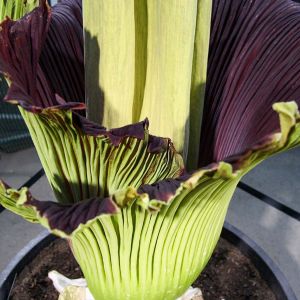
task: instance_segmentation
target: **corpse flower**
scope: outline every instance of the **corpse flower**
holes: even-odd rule
[[[213,1],[207,77],[201,130],[188,137],[201,140],[199,148],[185,151],[198,166],[192,171],[187,171],[181,154],[176,151],[170,139],[151,135],[151,117],[131,125],[109,130],[85,118],[85,99],[91,97],[90,89],[87,98],[85,87],[92,87],[85,80],[82,10],[81,1],[63,0],[51,9],[43,0],[37,9],[18,21],[5,20],[0,27],[0,69],[11,84],[5,100],[18,105],[28,127],[47,176],[58,202],[40,201],[34,198],[26,187],[16,191],[3,182],[0,183],[0,201],[2,205],[32,222],[40,223],[53,233],[68,240],[71,249],[83,272],[90,291],[95,299],[175,299],[183,294],[199,275],[208,261],[218,241],[230,200],[241,177],[264,159],[272,155],[296,146],[300,143],[300,117],[297,105],[300,101],[300,6],[289,0]],[[140,118],[147,109],[140,104]],[[110,83],[106,81],[103,105],[105,105],[105,95]],[[189,144],[182,133],[175,138],[177,147],[180,135]],[[156,106],[157,114],[163,114],[162,107]],[[122,106],[122,94],[118,93],[120,106]],[[178,106],[168,108],[173,111],[182,107]],[[147,84],[148,70],[143,81]],[[176,73],[166,72],[177,78]],[[195,90],[188,91],[195,96]],[[175,87],[171,83],[166,88]],[[154,116],[155,110],[148,113]]]

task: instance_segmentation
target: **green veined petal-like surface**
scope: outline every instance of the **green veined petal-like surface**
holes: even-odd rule
[[[279,113],[281,132],[273,134],[243,154],[231,158],[231,164],[227,162],[220,162],[198,171],[182,181],[176,189],[164,189],[163,183],[171,184],[171,181],[165,180],[141,187],[137,190],[128,187],[125,192],[118,191],[110,196],[110,199],[94,200],[77,204],[65,206],[50,202],[46,203],[35,200],[27,193],[22,194],[14,191],[14,198],[19,205],[23,205],[35,212],[35,217],[43,225],[59,236],[69,239],[73,252],[83,271],[90,290],[96,299],[140,299],[171,300],[183,294],[201,272],[208,261],[219,238],[229,203],[238,182],[242,176],[261,161],[269,156],[296,146],[300,144],[300,116],[295,102],[277,103],[272,107]],[[0,192],[0,200],[4,201],[2,195],[6,193],[4,184]],[[89,207],[97,208],[89,211]]]
[[[68,234],[62,230],[68,222],[87,213],[84,209],[77,210],[78,216],[75,208],[70,207],[73,215],[67,216],[60,214],[65,209],[60,204],[33,200],[29,193],[27,200],[22,200],[24,192],[20,193],[16,203],[23,203],[24,208],[35,211],[36,217],[42,225],[49,229],[55,234],[69,239],[73,252],[83,271],[90,290],[95,299],[158,299],[172,300],[184,293],[205,266],[214,248],[220,234],[229,202],[238,180],[236,177],[224,178],[212,178],[200,172],[181,185],[174,196],[170,197],[169,202],[154,199],[146,201],[147,195],[143,194],[137,194],[128,201],[126,206],[117,210],[111,214],[107,212],[81,224],[72,232]],[[150,205],[144,209],[143,201],[151,205],[151,201],[161,203],[159,212],[154,213]],[[1,203],[5,191],[0,194]]]
[[[38,0],[0,0],[0,19],[1,21],[8,17],[14,20],[16,20],[28,13],[36,7],[38,6],[39,2]]]
[[[197,277],[208,261],[219,237],[229,202],[238,180],[228,181],[224,185],[222,179],[212,180],[207,178],[193,191],[186,190],[178,195],[171,204],[162,208],[160,212],[154,214],[140,207],[135,203],[125,208],[118,214],[114,216],[105,216],[98,218],[71,236],[71,242],[75,257],[80,263],[90,290],[96,299],[168,299],[173,300],[182,295]]]
[[[24,188],[19,191],[14,190],[7,186],[0,180],[0,202],[2,206],[11,211],[14,213],[19,215],[25,219],[30,222],[36,223],[39,222],[37,217],[36,212],[32,207],[27,207],[23,205],[27,200],[29,195],[28,192],[27,188]]]
[[[85,133],[83,129],[74,120],[74,116],[71,111],[47,110],[37,114],[20,109],[27,125],[49,181],[59,202],[70,203],[94,197],[103,197],[112,194],[116,191],[128,186],[137,187],[145,183],[152,183],[170,177],[175,177],[181,174],[183,170],[183,163],[180,155],[176,153],[172,144],[169,139],[159,139],[155,140],[148,134],[147,125],[140,123],[142,134],[141,138],[130,137],[130,131],[122,137],[118,136],[120,142],[117,146],[107,137],[105,129],[102,133],[94,135]],[[156,142],[160,143],[156,149],[150,149]]]

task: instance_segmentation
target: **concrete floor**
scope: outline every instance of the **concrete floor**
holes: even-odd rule
[[[288,279],[296,295],[300,295],[300,222],[283,213],[242,190],[237,189],[228,211],[227,221],[241,230],[261,246],[276,263]],[[298,148],[269,159],[245,176],[243,182],[299,212],[300,212],[300,186],[299,182],[300,176],[300,148]],[[17,216],[5,210],[0,215],[0,234],[1,238],[0,251],[0,272],[19,250],[23,248],[25,244],[38,235],[44,229],[38,225],[27,223]],[[4,179],[7,183],[15,187],[21,186],[41,168],[40,162],[33,148],[11,154],[0,154],[0,178]],[[33,195],[42,200],[54,200],[53,194],[44,175],[31,188]]]
[[[0,152],[0,178],[11,186],[15,187],[19,187],[23,184],[38,171],[41,167],[40,161],[36,152],[34,148],[31,148],[24,150],[13,153],[8,153],[10,154]]]

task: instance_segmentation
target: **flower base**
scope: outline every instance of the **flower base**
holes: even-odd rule
[[[225,222],[225,228],[222,233],[223,238],[220,242],[209,264],[201,276],[192,285],[201,289],[205,300],[222,298],[229,299],[245,299],[245,293],[253,297],[260,296],[263,300],[265,295],[273,292],[281,299],[297,300],[284,276],[265,253],[252,241],[236,229]],[[11,300],[18,300],[22,297],[26,297],[26,299],[58,299],[58,294],[53,286],[52,281],[47,278],[49,270],[55,269],[70,278],[78,278],[83,276],[76,262],[70,254],[67,243],[61,240],[57,240],[49,246],[48,246],[53,240],[53,236],[47,236],[44,234],[32,242],[18,254],[7,269],[2,272],[3,276],[0,279],[0,298],[6,299],[11,290]],[[251,271],[240,273],[246,268],[243,261],[236,259],[244,256]],[[248,288],[242,288],[248,282]],[[251,288],[254,284],[249,284],[255,282],[255,288]],[[256,275],[253,279],[253,269]],[[276,299],[275,296],[272,297],[267,299]],[[15,280],[15,274],[19,274]],[[230,268],[231,272],[227,273]],[[34,286],[31,282],[35,282]]]
[[[60,294],[59,299],[57,300],[79,300],[77,299],[86,300],[95,300],[91,294],[87,286],[86,280],[84,278],[74,279],[70,279],[64,276],[56,271],[50,271],[48,276],[52,281],[55,288]],[[198,288],[189,287],[185,294],[175,300],[203,300],[202,291]]]

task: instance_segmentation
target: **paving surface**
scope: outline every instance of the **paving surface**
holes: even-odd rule
[[[300,296],[300,222],[294,218],[273,207],[247,192],[237,189],[228,211],[227,220],[250,237],[264,249],[284,273],[296,294]],[[300,213],[300,182],[300,147],[269,159],[245,176],[242,181],[251,187]],[[43,230],[39,225],[27,223],[19,217],[5,210],[0,215],[0,234],[1,238],[0,251],[0,272],[21,248]],[[21,186],[42,168],[34,148],[11,154],[0,154],[0,177],[16,188]],[[54,200],[53,194],[44,175],[38,181],[34,183],[30,189],[35,197],[42,200]]]
[[[265,161],[254,169],[244,177],[242,181],[284,204],[300,212],[300,160],[300,149],[296,148],[288,152],[273,157]]]
[[[299,283],[300,279],[300,222],[292,218],[288,217],[283,213],[272,207],[258,200],[254,197],[243,191],[238,188],[231,203],[227,216],[227,221],[238,228],[265,250],[265,251],[279,267],[288,280],[295,293],[300,296],[300,287]]]
[[[8,185],[15,187],[20,187],[36,173],[41,167],[40,161],[34,148],[31,148],[10,154],[0,152],[0,178],[4,180]]]

